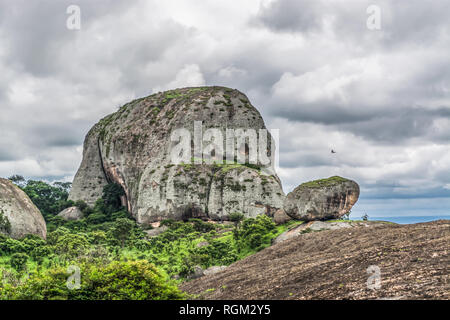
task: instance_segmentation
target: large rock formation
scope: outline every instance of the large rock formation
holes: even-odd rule
[[[184,128],[193,136],[195,123],[200,123],[199,128],[203,132],[210,128],[218,128],[225,138],[228,129],[254,129],[261,136],[259,129],[265,129],[265,124],[260,114],[250,103],[247,97],[239,91],[221,87],[201,87],[180,89],[154,94],[147,97],[135,100],[123,106],[116,112],[104,118],[91,129],[85,139],[82,163],[75,177],[69,199],[74,200],[83,200],[92,206],[102,194],[102,190],[105,185],[112,182],[120,184],[124,189],[126,196],[125,202],[129,210],[139,223],[150,223],[167,218],[182,219],[193,217],[209,219],[227,219],[229,214],[238,211],[250,218],[263,213],[271,216],[282,207],[285,196],[278,178],[272,169],[272,163],[263,166],[259,163],[251,165],[232,163],[215,165],[198,163],[198,150],[195,142],[191,141],[192,160],[182,163],[174,163],[171,159],[171,152],[174,146],[171,136],[174,130]],[[244,144],[236,144],[235,156],[238,152],[248,154],[252,147]],[[269,134],[267,149],[260,152],[270,155],[274,149],[272,140]]]
[[[284,204],[284,211],[294,219],[307,221],[316,220],[337,219],[349,212],[358,199],[360,191],[358,184],[351,180],[335,176],[327,179],[316,180],[302,184],[289,193],[286,198]]]
[[[8,235],[14,238],[21,238],[28,234],[33,234],[45,239],[46,237],[46,225],[44,219],[39,210],[32,202],[28,196],[23,191],[8,180],[0,178],[0,232]]]

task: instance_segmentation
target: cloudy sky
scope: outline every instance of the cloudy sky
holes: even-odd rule
[[[361,197],[353,212],[356,217],[368,212],[369,216],[428,215],[450,215],[450,25],[450,2],[446,0],[422,1],[352,0],[243,0],[239,1],[211,0],[143,1],[93,0],[0,0],[0,176],[6,177],[16,173],[29,177],[50,180],[71,180],[81,160],[83,139],[88,129],[102,117],[129,100],[169,88],[202,85],[225,85],[245,92],[265,118],[267,127],[280,129],[280,175],[285,192],[308,180],[336,175],[352,178],[361,185]],[[67,8],[73,4],[81,8],[81,29],[67,29]],[[380,20],[373,20],[376,14],[371,4],[380,9]]]

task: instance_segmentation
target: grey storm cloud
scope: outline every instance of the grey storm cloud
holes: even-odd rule
[[[439,108],[434,110],[430,110],[426,108],[413,107],[409,108],[396,108],[394,105],[381,111],[361,112],[353,112],[347,109],[343,109],[315,104],[317,105],[306,105],[296,109],[276,112],[276,115],[301,122],[311,122],[329,125],[335,128],[348,131],[365,138],[369,140],[376,140],[380,142],[396,144],[405,142],[406,140],[419,137],[433,141],[448,140],[450,136],[450,127],[438,129],[434,126],[437,120],[442,119],[450,119],[450,108]]]
[[[275,31],[284,32],[309,32],[309,31],[322,29],[323,25],[323,20],[324,6],[322,1],[272,1],[269,5],[261,7],[260,11],[253,21],[255,23],[259,23]]]
[[[68,0],[57,1],[49,0],[30,1],[20,0],[7,0],[0,3],[0,23],[1,31],[5,31],[3,35],[7,40],[5,44],[10,52],[9,56],[6,61],[13,64],[28,72],[41,76],[48,76],[54,74],[67,62],[61,54],[60,49],[64,44],[74,40],[76,33],[71,33],[65,28],[67,17],[66,10],[69,5],[76,4],[84,8],[83,13],[83,23],[90,24],[103,16],[119,12],[127,7],[127,1],[116,1],[108,0],[95,3],[85,0],[76,2]]]
[[[303,181],[337,174],[357,180],[362,186],[364,200],[357,210],[387,211],[381,199],[393,199],[393,208],[407,208],[396,203],[394,199],[410,199],[411,207],[424,199],[447,197],[450,187],[450,67],[448,61],[450,25],[448,21],[449,1],[437,0],[429,4],[423,1],[307,0],[263,0],[236,4],[228,1],[145,1],[107,0],[101,1],[5,0],[0,2],[0,156],[0,177],[19,173],[36,178],[71,180],[80,162],[84,136],[93,124],[128,101],[161,90],[177,87],[203,85],[223,85],[242,90],[261,112],[268,127],[280,129],[280,175],[286,193]],[[366,27],[367,7],[373,4],[381,8],[381,30],[371,31]],[[66,29],[67,8],[71,4],[81,8],[81,30]]]
[[[435,0],[432,5],[425,5],[422,0],[400,1],[378,0],[379,1],[363,0],[275,0],[266,5],[262,5],[258,13],[253,17],[252,22],[268,28],[277,32],[294,32],[303,33],[323,31],[324,28],[331,27],[342,40],[362,40],[368,34],[365,28],[367,18],[366,11],[370,5],[376,5],[381,9],[382,25],[385,30],[381,38],[381,45],[400,45],[406,42],[419,44],[430,43],[443,32],[448,31],[448,23],[446,17],[450,9],[450,3],[445,0]],[[371,42],[374,38],[366,38]]]

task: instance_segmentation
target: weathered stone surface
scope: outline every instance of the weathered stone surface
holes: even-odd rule
[[[283,224],[291,220],[292,220],[292,218],[286,214],[284,210],[282,209],[280,209],[276,211],[274,215],[273,220],[277,225]]]
[[[34,205],[28,196],[23,191],[8,180],[0,178],[0,213],[9,220],[10,227],[8,231],[1,227],[2,232],[14,238],[19,239],[29,234],[33,234],[45,239],[47,231],[44,219],[38,208]]]
[[[200,278],[204,276],[214,275],[215,274],[220,273],[226,270],[227,266],[212,266],[206,269],[203,269],[203,268],[199,266],[195,266],[193,272],[187,276],[187,279],[195,279]]]
[[[169,229],[167,226],[161,226],[156,228],[148,230],[145,231],[147,235],[147,237],[155,237],[161,234]]]
[[[228,266],[211,266],[203,271],[203,275],[207,276],[219,273],[224,271],[227,267]]]
[[[76,206],[67,208],[57,215],[65,220],[79,220],[83,218],[84,216],[83,212],[77,207]]]
[[[250,218],[262,213],[271,216],[282,207],[285,196],[278,178],[271,168],[271,164],[264,166],[250,166],[235,164],[218,165],[202,164],[184,164],[174,165],[170,158],[170,151],[174,144],[169,137],[175,129],[185,128],[193,135],[195,121],[201,121],[203,133],[209,128],[218,128],[225,138],[227,129],[265,129],[265,124],[260,114],[250,103],[245,95],[238,91],[222,87],[200,87],[179,89],[152,95],[148,97],[135,100],[125,105],[118,111],[104,118],[90,130],[85,140],[82,163],[75,177],[69,199],[74,200],[83,200],[91,205],[100,197],[104,186],[110,181],[122,185],[126,194],[126,202],[129,210],[139,223],[148,224],[168,218],[177,219],[197,218],[218,220],[227,219],[229,214],[238,211]],[[273,147],[269,136],[268,155]]]
[[[187,276],[187,279],[196,279],[204,276],[204,269],[200,266],[194,266],[194,269],[192,273]]]
[[[335,230],[344,228],[363,227],[377,227],[385,225],[385,222],[376,221],[364,222],[348,220],[349,221],[311,221],[294,227],[284,232],[277,237],[273,240],[273,244],[285,241],[307,233],[328,230]]]
[[[290,216],[295,219],[307,221],[316,220],[337,219],[349,212],[358,199],[360,191],[358,184],[354,181],[339,177],[332,177],[327,179],[317,180],[305,183],[297,187],[292,192],[288,194],[284,202],[284,211]]]

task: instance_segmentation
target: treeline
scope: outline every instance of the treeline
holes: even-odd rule
[[[228,265],[270,245],[273,238],[285,230],[288,226],[276,226],[266,215],[245,220],[242,214],[236,213],[231,216],[233,223],[229,224],[212,223],[194,219],[185,222],[169,220],[162,221],[161,226],[166,230],[157,236],[150,237],[146,234],[150,226],[145,227],[138,225],[125,208],[121,206],[120,197],[124,192],[119,185],[111,184],[104,188],[102,197],[91,207],[80,201],[75,203],[67,200],[70,184],[62,183],[49,184],[45,182],[21,179],[12,180],[25,191],[44,215],[48,227],[47,241],[34,236],[29,236],[19,240],[0,235],[0,275],[3,280],[0,285],[0,299],[179,299],[187,297],[178,290],[176,284],[188,278],[194,271],[196,267],[206,268],[218,265]],[[76,205],[85,216],[79,221],[66,221],[57,215],[62,209]],[[70,289],[66,282],[74,275],[69,266],[76,266],[80,272],[80,289]]]

